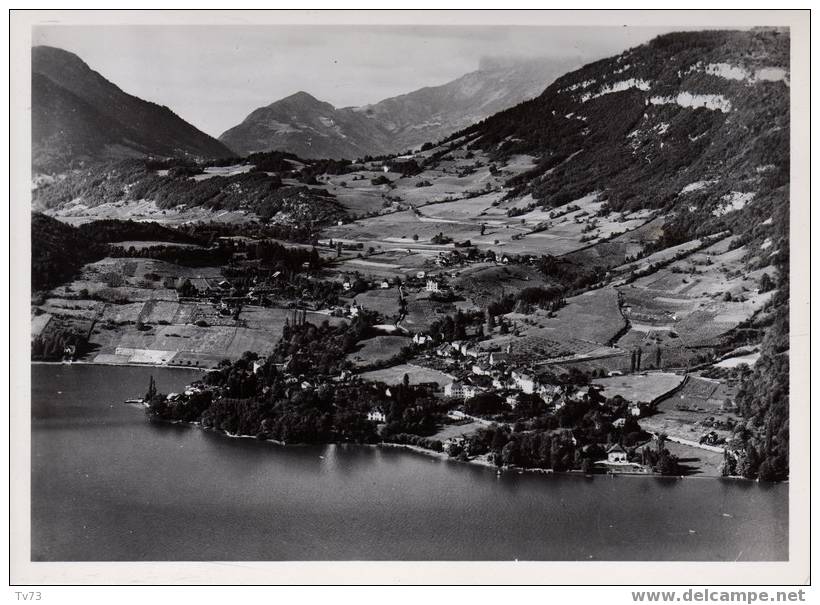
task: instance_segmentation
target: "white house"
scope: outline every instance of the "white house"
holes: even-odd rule
[[[495,377],[494,375],[492,383],[493,387],[497,389],[505,389],[512,388],[514,385],[506,376],[500,375]]]
[[[465,400],[470,399],[474,397],[483,391],[483,389],[479,387],[472,385],[468,385],[464,384],[462,391],[463,397]]]
[[[424,279],[426,276],[426,272],[424,271],[418,271],[416,274],[416,278],[420,279]]]
[[[517,388],[527,394],[531,394],[535,391],[536,385],[536,379],[531,375],[523,372],[513,371],[511,375],[513,381]]]
[[[444,388],[444,392],[445,396],[450,397],[455,397],[459,398],[463,397],[463,383],[456,381],[447,384]]]
[[[449,357],[452,355],[452,351],[451,347],[448,343],[444,343],[439,346],[435,349],[435,354],[440,357]]]
[[[482,376],[486,376],[491,375],[491,368],[486,364],[480,362],[473,364],[472,369],[472,373],[478,375]]]
[[[543,399],[547,402],[551,401],[553,397],[561,392],[561,387],[557,385],[541,384],[536,387],[535,392]]]
[[[266,362],[266,358],[263,357],[253,362],[252,370],[254,374],[258,373],[259,370],[264,366]]]
[[[383,289],[387,289],[390,287],[388,281],[385,280],[380,283],[380,288]]]
[[[439,285],[437,280],[433,279],[427,279],[426,284],[426,291],[431,292],[439,292]]]
[[[482,391],[482,389],[473,385],[465,384],[459,381],[455,381],[444,386],[444,392],[445,396],[463,399],[469,399],[475,396]]]
[[[368,412],[367,416],[367,420],[379,423],[384,423],[386,420],[386,415],[381,409],[377,408],[373,408]]]
[[[627,457],[627,453],[623,447],[619,444],[613,444],[607,451],[607,462],[612,463],[624,463],[628,462]]]
[[[416,333],[413,337],[413,343],[417,345],[423,345],[434,340],[430,335],[425,335],[420,333]]]
[[[478,358],[482,355],[482,351],[476,347],[472,347],[465,343],[462,348],[462,354],[474,358]]]
[[[629,408],[629,412],[632,416],[637,417],[641,416],[641,411],[639,405],[636,403],[632,403]]]

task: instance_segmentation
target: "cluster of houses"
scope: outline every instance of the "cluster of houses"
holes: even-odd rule
[[[468,375],[461,380],[454,381],[444,386],[444,396],[465,400],[472,398],[481,393],[492,390],[507,395],[507,401],[513,408],[517,403],[518,393],[540,396],[545,402],[551,402],[558,395],[562,393],[562,388],[539,378],[536,373],[528,369],[517,368],[509,345],[506,351],[486,352],[467,342],[456,341],[439,346],[435,353],[440,356],[452,356],[457,354],[473,359]]]

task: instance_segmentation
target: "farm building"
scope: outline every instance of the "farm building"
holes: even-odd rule
[[[430,335],[425,335],[420,333],[416,333],[413,337],[413,343],[417,345],[423,345],[434,340]]]

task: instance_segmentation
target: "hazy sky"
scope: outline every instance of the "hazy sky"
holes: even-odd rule
[[[130,94],[170,107],[174,112],[214,137],[242,121],[253,109],[302,90],[339,107],[372,103],[426,86],[443,84],[477,68],[482,57],[551,57],[577,60],[578,65],[612,55],[644,42],[673,28],[593,27],[308,26],[39,26],[33,30],[33,43],[59,47],[76,53],[92,68]]]

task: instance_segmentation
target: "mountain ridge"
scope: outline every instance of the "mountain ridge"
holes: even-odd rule
[[[483,60],[480,68],[443,85],[425,87],[370,104],[337,108],[303,91],[297,92],[251,112],[241,123],[225,131],[219,139],[240,155],[275,150],[289,151],[308,159],[326,158],[351,159],[367,156],[392,154],[430,142],[435,142],[461,128],[541,92],[549,82],[574,63],[570,61],[527,60],[490,62]]]
[[[208,159],[230,156],[230,150],[221,143],[182,119],[167,107],[130,95],[95,71],[74,53],[50,46],[34,46],[32,50],[32,161],[34,170],[46,172],[57,171],[92,160],[147,155],[172,156],[177,155]]]

